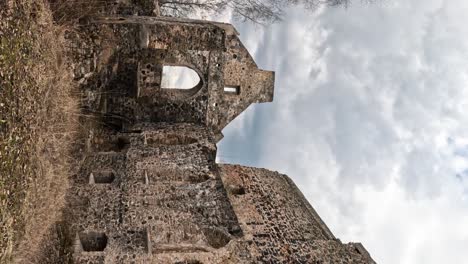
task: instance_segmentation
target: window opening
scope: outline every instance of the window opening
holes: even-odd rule
[[[128,149],[129,145],[130,145],[130,141],[128,137],[118,137],[115,143],[115,147],[116,151],[120,152]]]
[[[229,185],[230,192],[231,194],[236,195],[243,195],[247,192],[245,192],[245,188],[243,186],[237,185],[231,185],[230,187]]]
[[[238,95],[240,92],[240,87],[238,86],[225,86],[224,88],[224,92],[228,94],[234,94]]]
[[[225,246],[230,242],[231,238],[224,232],[216,228],[204,228],[203,231],[209,245],[214,248],[217,249]]]
[[[102,251],[106,248],[108,240],[108,239],[105,233],[95,232],[85,232],[87,233],[83,233],[79,234],[80,242],[84,251],[89,252]]]
[[[108,184],[112,183],[115,179],[115,174],[113,171],[109,170],[105,170],[101,171],[96,171],[90,174],[90,178],[89,180],[90,184]]]
[[[162,75],[161,88],[166,89],[182,89],[186,90],[194,88],[198,85],[201,81],[200,77],[197,72],[190,68],[185,66],[164,66]]]

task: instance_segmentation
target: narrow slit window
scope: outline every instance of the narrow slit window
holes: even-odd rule
[[[228,94],[233,94],[238,95],[240,92],[240,87],[238,86],[225,86],[224,88],[224,92]]]
[[[198,86],[201,82],[200,77],[197,72],[192,69],[188,67],[182,66],[164,66],[162,75],[161,88],[166,89],[181,89],[186,90],[194,88]]]

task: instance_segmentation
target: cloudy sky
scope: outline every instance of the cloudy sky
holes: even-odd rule
[[[468,255],[468,116],[468,21],[468,0],[383,0],[375,4],[355,3],[347,9],[337,8],[320,10],[312,14],[298,8],[289,10],[283,22],[265,28],[234,22],[241,34],[241,38],[261,68],[276,71],[275,103],[252,106],[224,130],[225,137],[219,145],[219,161],[237,163],[276,170],[287,174],[295,181],[335,235],[345,242],[361,241],[378,263],[395,264],[467,263]]]

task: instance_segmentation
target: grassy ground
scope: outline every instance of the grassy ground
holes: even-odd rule
[[[0,0],[0,263],[10,263],[14,261],[26,261],[34,256],[35,248],[50,226],[58,219],[60,210],[68,184],[69,164],[68,160],[70,145],[74,137],[77,102],[72,95],[71,79],[66,68],[62,52],[62,28],[53,24],[50,10],[44,0]]]

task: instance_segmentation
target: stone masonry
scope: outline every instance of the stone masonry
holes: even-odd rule
[[[77,29],[67,35],[72,44],[69,51],[73,62],[74,77],[81,88],[83,117],[82,126],[88,128],[82,151],[83,159],[77,172],[73,177],[65,212],[66,225],[73,237],[72,258],[75,263],[188,263],[375,263],[360,243],[342,244],[331,232],[291,180],[285,175],[263,169],[216,164],[216,144],[222,137],[222,129],[252,103],[272,102],[275,73],[259,69],[239,39],[237,31],[229,24],[154,16],[142,16],[137,12],[117,11],[97,17],[83,19]],[[164,66],[183,66],[195,71],[201,80],[191,89],[164,89],[162,84]]]

